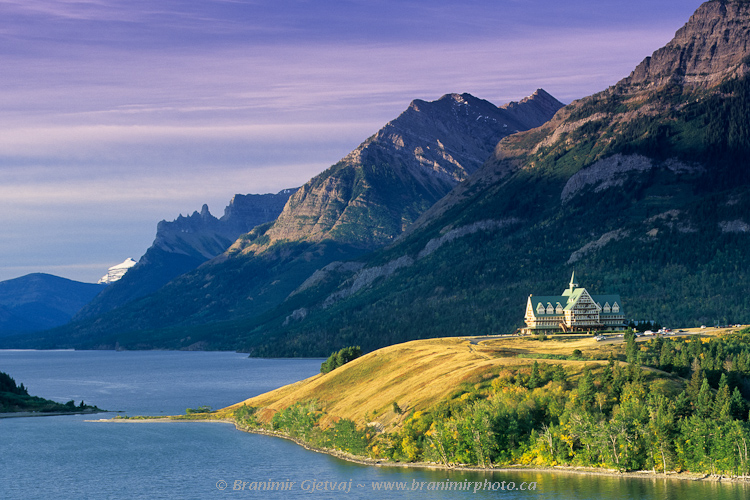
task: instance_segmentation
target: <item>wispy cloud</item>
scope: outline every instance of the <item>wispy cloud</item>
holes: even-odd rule
[[[75,178],[61,178],[55,168],[41,167],[31,168],[30,176],[17,175],[12,179],[5,179],[0,186],[0,197],[9,208],[2,215],[16,217],[28,211],[49,211],[50,218],[68,218],[71,213],[57,210],[77,206],[83,211],[99,207],[105,211],[109,205],[113,207],[131,203],[133,207],[155,206],[168,208],[169,213],[187,213],[200,209],[202,202],[196,204],[195,200],[217,200],[217,204],[212,204],[212,209],[221,213],[236,190],[227,190],[227,185],[235,185],[238,193],[251,192],[245,187],[253,186],[252,192],[275,192],[283,188],[296,187],[328,166],[320,163],[296,163],[290,164],[269,165],[257,168],[237,168],[231,169],[221,166],[184,176],[165,171],[139,172],[122,172],[107,176],[86,176],[89,170],[79,170]],[[46,176],[49,180],[40,180],[37,176]]]
[[[46,59],[30,66],[22,59],[7,62],[6,92],[0,96],[0,109],[6,109],[1,121],[31,119],[40,116],[55,120],[65,116],[106,113],[128,117],[149,113],[146,121],[200,119],[202,113],[215,123],[218,113],[220,120],[238,122],[297,120],[340,114],[360,116],[375,107],[377,119],[382,119],[385,105],[391,115],[413,98],[427,98],[451,91],[473,91],[490,100],[524,97],[527,88],[559,83],[563,99],[583,96],[623,78],[643,58],[669,39],[669,34],[630,30],[624,31],[549,32],[545,38],[484,40],[465,44],[411,44],[407,47],[385,43],[342,46],[334,45],[257,47],[251,51],[236,48],[204,53],[157,56],[92,50],[83,65],[69,59]],[[522,81],[535,79],[534,83],[505,88],[496,82]],[[570,84],[570,76],[580,75],[580,84]]]

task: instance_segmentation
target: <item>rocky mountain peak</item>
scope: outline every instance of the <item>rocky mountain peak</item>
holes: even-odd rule
[[[542,89],[537,89],[534,93],[517,102],[510,102],[500,108],[528,129],[539,127],[548,121],[555,115],[557,111],[563,107],[563,104],[548,93]]]
[[[222,253],[240,235],[248,232],[258,225],[271,221],[279,215],[287,201],[297,189],[285,189],[276,194],[261,194],[235,195],[225,209],[222,217],[218,219],[211,214],[207,205],[203,205],[200,212],[196,211],[186,217],[181,215],[173,221],[162,221],[158,223],[154,246],[169,253],[187,255],[199,255],[204,259],[210,259]]]
[[[640,88],[660,87],[668,83],[675,83],[692,87],[711,87],[729,77],[749,74],[748,57],[750,53],[750,3],[746,0],[711,0],[701,5],[686,24],[676,32],[674,39],[642,62],[622,83]]]
[[[300,240],[315,241],[331,239],[364,247],[378,246],[391,241],[427,209],[462,181],[481,167],[500,139],[516,132],[535,127],[549,120],[562,105],[544,91],[537,91],[533,96],[502,108],[467,93],[449,93],[434,101],[415,100],[399,115],[331,168],[312,179],[293,195],[274,225],[266,233],[268,243],[280,240],[296,241]]]
[[[286,188],[275,194],[249,194],[245,195],[239,194],[235,195],[225,209],[224,214],[220,220],[238,229],[241,233],[248,232],[256,226],[273,220],[279,215],[290,197],[297,191],[297,188]]]
[[[203,204],[200,214],[201,218],[205,219],[209,217],[211,217],[211,215],[207,204]]]

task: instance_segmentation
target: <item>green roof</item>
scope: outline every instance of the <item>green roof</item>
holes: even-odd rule
[[[622,303],[619,295],[614,294],[612,295],[592,295],[592,299],[603,308],[607,303],[612,307],[616,302],[620,309],[618,313],[610,313],[600,312],[600,317],[607,317],[613,315],[620,315],[624,314],[623,309]]]
[[[563,310],[569,310],[573,308],[586,288],[577,288],[573,290],[567,289],[564,295],[542,296],[531,295],[529,298],[531,301],[534,317],[554,316],[558,313],[546,314],[546,305],[551,304],[555,310],[558,303],[563,307]],[[620,313],[606,313],[600,312],[600,316],[605,316],[613,314],[623,314],[622,309],[622,303],[619,295],[614,294],[608,295],[590,295],[594,302],[600,305],[602,309],[607,302],[612,307],[616,302],[620,308]],[[545,313],[538,314],[536,309],[540,302],[545,309]]]
[[[532,296],[530,297],[532,305],[533,313],[535,317],[544,316],[553,316],[558,314],[556,312],[549,315],[545,313],[538,314],[536,310],[540,302],[546,308],[549,302],[556,309],[558,302],[564,309],[569,306],[568,301],[569,297],[559,295],[557,296]]]

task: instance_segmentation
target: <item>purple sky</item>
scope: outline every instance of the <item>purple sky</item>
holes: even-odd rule
[[[541,87],[565,103],[603,89],[629,74],[642,59],[667,42],[702,2],[695,0],[573,0],[467,0],[451,2],[439,0],[199,0],[0,0],[0,281],[39,271],[82,281],[96,281],[111,266],[131,257],[138,259],[152,243],[158,221],[197,211],[206,202],[217,217],[235,193],[266,193],[300,185],[334,163],[406,108],[412,99],[433,100],[448,92],[468,92],[499,105],[522,98]]]

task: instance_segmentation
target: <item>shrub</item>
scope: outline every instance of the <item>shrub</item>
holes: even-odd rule
[[[332,353],[324,363],[322,363],[320,371],[322,373],[327,373],[361,356],[362,352],[360,346],[353,346],[349,347],[345,347],[337,352]]]
[[[193,414],[210,413],[211,411],[211,407],[206,405],[204,405],[197,408],[187,408],[186,410],[186,414],[189,415]]]

